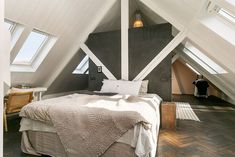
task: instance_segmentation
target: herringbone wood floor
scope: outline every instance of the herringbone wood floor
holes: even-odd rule
[[[232,105],[229,104],[214,97],[210,97],[207,99],[197,99],[192,96],[188,95],[174,95],[173,98],[176,101],[182,101],[189,102],[197,115],[202,122],[198,122],[183,120],[177,120],[177,127],[175,131],[161,130],[159,137],[158,151],[157,156],[160,157],[235,157],[235,110]],[[19,126],[19,118],[15,119],[9,119],[9,132],[4,135],[4,157],[34,157],[34,156],[21,153],[20,146],[20,133],[18,132]]]
[[[185,96],[175,96],[173,97],[175,101],[182,101],[189,102],[194,110],[194,111],[201,121],[201,122],[190,121],[186,120],[177,120],[177,127],[175,131],[161,130],[159,138],[158,153],[158,157],[235,157],[235,109],[229,104],[214,97],[210,97],[207,99],[197,99],[192,96],[185,95]]]

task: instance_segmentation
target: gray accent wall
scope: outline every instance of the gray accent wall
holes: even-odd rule
[[[121,35],[120,31],[109,31],[111,32],[106,32],[90,34],[88,40],[87,39],[87,44],[89,48],[96,56],[112,73],[117,79],[120,79],[121,77]],[[89,90],[100,90],[100,88],[102,84],[102,80],[107,77],[102,73],[98,73],[97,71],[97,67],[90,59],[89,62]]]
[[[131,80],[136,77],[141,70],[172,40],[171,29],[171,24],[159,24],[159,25],[148,27],[133,29],[129,29],[129,79]],[[117,79],[121,79],[121,34],[120,29],[116,31],[107,32],[99,33],[94,33],[90,35],[87,41],[87,45],[91,50],[102,62],[113,74]],[[149,79],[149,93],[156,93],[162,97],[166,101],[170,101],[171,99],[171,55],[168,55],[145,79]],[[103,73],[97,73],[97,67],[91,60],[89,63],[89,90],[100,90],[102,85],[102,81],[105,77]]]

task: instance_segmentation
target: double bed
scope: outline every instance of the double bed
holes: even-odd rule
[[[100,95],[78,94],[77,93],[56,98],[33,102],[27,105],[21,110],[20,115],[22,117],[20,130],[22,133],[21,149],[25,153],[37,155],[47,155],[55,157],[84,157],[86,156],[91,157],[95,156],[108,157],[122,156],[129,157],[154,157],[156,153],[160,120],[160,113],[159,111],[161,99],[157,94],[145,94],[136,96],[125,94]]]

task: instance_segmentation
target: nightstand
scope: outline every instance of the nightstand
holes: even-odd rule
[[[163,102],[161,105],[161,128],[166,129],[175,129],[176,127],[176,104],[173,102]]]

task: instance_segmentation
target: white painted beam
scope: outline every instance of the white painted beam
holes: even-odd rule
[[[136,80],[142,80],[157,66],[167,55],[171,53],[171,51],[175,48],[185,39],[187,32],[187,30],[184,30],[182,31],[175,37],[173,39],[154,59],[133,79]]]
[[[90,19],[91,23],[91,24],[87,26],[87,28],[84,32],[77,40],[72,48],[66,53],[68,53],[62,62],[58,64],[56,70],[52,73],[50,77],[42,86],[46,87],[50,87],[50,86],[59,75],[65,67],[70,61],[74,56],[80,48],[80,44],[85,42],[87,39],[89,34],[93,32],[100,22],[105,16],[114,4],[116,0],[110,0],[105,3],[104,7],[99,10],[97,15],[92,19]]]
[[[121,0],[121,78],[127,80],[129,79],[129,57],[128,48],[129,50],[128,38],[129,20],[129,0]]]
[[[115,76],[110,72],[107,68],[94,54],[87,46],[88,45],[82,44],[81,43],[81,48],[89,57],[97,66],[102,66],[102,71],[107,78],[110,79],[114,79],[116,80]]]
[[[181,56],[177,53],[173,56],[172,60],[172,64]]]
[[[153,0],[140,0],[141,2],[154,12],[170,23],[179,30],[181,31],[184,30],[185,27],[179,22],[169,14],[163,9],[155,3],[154,4]]]

